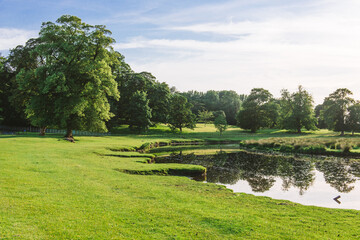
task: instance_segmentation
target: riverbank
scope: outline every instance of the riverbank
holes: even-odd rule
[[[360,138],[351,137],[353,138],[338,137],[334,137],[328,138],[296,138],[292,137],[288,138],[283,138],[279,137],[255,140],[244,140],[239,143],[240,147],[255,150],[265,151],[269,152],[296,153],[303,154],[320,155],[340,157],[353,158],[360,159]]]
[[[170,141],[227,140],[236,141],[274,137],[294,137],[294,135],[278,131],[264,131],[257,134],[251,134],[232,127],[221,138],[211,126],[202,126],[193,131],[185,129],[184,134],[174,134],[161,127],[140,135],[119,133],[119,136],[88,137],[75,137],[76,144],[61,140],[61,136],[51,135],[40,137],[36,135],[16,136],[0,135],[0,205],[0,238],[5,239],[149,239],[319,239],[339,237],[345,239],[355,239],[360,237],[358,230],[360,223],[359,211],[332,209],[304,206],[287,201],[278,200],[233,192],[217,184],[195,182],[185,177],[155,175],[159,168],[164,169],[163,175],[171,168],[191,169],[195,166],[174,164],[148,164],[148,160],[152,156],[129,151],[129,157],[123,152],[117,156],[109,149],[139,149],[144,143]],[[301,134],[300,138],[312,138],[317,136],[332,137],[335,132]],[[118,170],[130,170],[150,173],[153,170],[153,175],[130,174]]]

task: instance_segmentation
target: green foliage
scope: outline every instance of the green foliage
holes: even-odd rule
[[[321,114],[321,113],[323,109],[323,104],[318,104],[315,108],[314,110],[316,119],[317,119],[317,122],[316,127],[322,129],[326,129],[327,127],[325,122]]]
[[[120,85],[119,89],[121,96],[120,100],[117,104],[118,111],[117,112],[117,118],[121,119],[123,123],[129,123],[130,119],[130,112],[132,111],[129,104],[133,95],[136,91],[141,91],[146,93],[149,101],[149,106],[152,111],[152,116],[151,121],[154,123],[166,123],[168,116],[168,108],[170,97],[170,89],[166,83],[161,83],[157,82],[155,77],[150,73],[147,72],[135,73],[131,71],[126,74],[120,79]]]
[[[138,91],[133,94],[129,106],[129,128],[132,129],[139,131],[145,131],[150,127],[151,123],[150,118],[151,120],[151,110],[149,106],[149,101],[147,98],[147,93]]]
[[[348,130],[352,131],[353,135],[355,131],[356,132],[360,132],[360,103],[358,102],[356,102],[356,103],[348,108],[348,114],[346,117],[345,122]]]
[[[227,124],[226,118],[222,115],[220,115],[215,119],[214,124],[214,125],[217,130],[220,134],[221,136],[226,130],[228,125]]]
[[[24,126],[29,124],[24,113],[25,101],[27,97],[27,93],[23,91],[18,91],[15,79],[17,69],[10,65],[12,61],[11,53],[8,58],[0,56],[0,115],[2,119],[2,124],[12,126]],[[22,60],[26,62],[26,56],[22,56]]]
[[[5,77],[5,64],[6,58],[2,57],[0,53],[0,84],[3,85],[5,81],[4,79]],[[3,113],[3,107],[4,103],[2,99],[4,97],[2,97],[4,93],[3,87],[0,87],[0,124],[3,120],[3,116],[2,111]]]
[[[242,100],[246,97],[243,95],[239,95],[234,91],[230,90],[230,91],[227,90],[219,91],[210,90],[205,93],[196,91],[189,91],[180,94],[187,98],[188,102],[193,105],[191,109],[194,114],[198,114],[199,112],[204,111],[212,112],[221,111],[225,112],[228,124],[235,125],[236,123],[236,115],[240,108]]]
[[[220,99],[219,94],[218,92],[213,90],[209,90],[204,94],[203,99],[204,105],[206,106],[207,110],[212,111],[219,111],[220,109]]]
[[[253,88],[250,94],[243,103],[242,108],[239,112],[237,116],[238,125],[244,129],[249,129],[253,132],[255,132],[259,129],[263,127],[272,127],[276,121],[278,116],[279,105],[273,100],[272,95],[269,91],[261,88]]]
[[[179,94],[183,95],[192,106],[191,108],[192,112],[192,113],[197,114],[200,112],[208,109],[205,102],[204,101],[204,93],[202,92],[191,90],[192,91],[183,92]]]
[[[13,55],[18,50],[23,51],[30,49],[30,57],[26,66],[19,65],[20,70],[16,78],[20,90],[28,92],[29,99],[26,104],[26,114],[33,124],[39,126],[56,126],[67,129],[67,136],[71,136],[71,129],[83,129],[99,131],[106,131],[105,121],[107,121],[113,116],[110,112],[110,107],[107,96],[111,96],[118,100],[119,96],[115,79],[116,67],[119,63],[111,46],[114,41],[110,36],[111,32],[101,25],[93,26],[82,22],[79,18],[74,16],[64,15],[54,23],[50,22],[43,23],[38,38],[29,40],[23,49],[19,48],[12,51]]]
[[[349,95],[353,95],[351,91],[345,88],[341,88],[336,90],[336,91],[325,98],[323,105],[323,110],[321,111],[321,115],[329,129],[336,131],[340,131],[342,136],[346,128],[346,124],[345,120],[348,116],[347,115],[347,110],[354,101]]]
[[[121,94],[121,86],[123,83],[124,79],[126,79],[129,75],[133,73],[132,69],[130,67],[125,61],[125,57],[121,54],[117,52],[113,52],[115,53],[111,56],[113,58],[112,62],[110,66],[115,77],[115,80],[118,86],[118,90],[121,96],[120,102],[124,95],[125,97],[127,92],[125,91],[124,90]],[[119,99],[116,97],[109,96],[108,99],[110,106],[110,112],[114,114],[114,118],[113,116],[106,124],[109,129],[110,129],[121,124],[120,118],[124,110],[122,109],[120,104],[119,103]],[[128,94],[128,98],[129,98],[133,95]],[[126,103],[129,104],[129,101]],[[132,94],[134,93],[133,91]]]
[[[226,119],[228,123],[232,125],[236,125],[236,115],[240,109],[241,105],[241,103],[239,95],[234,91],[225,91],[225,90],[219,92],[219,105],[222,107],[218,110],[223,110],[226,116]]]
[[[208,110],[202,110],[204,111],[200,111],[198,115],[198,120],[201,122],[205,123],[205,125],[211,122],[211,121],[214,117],[213,113],[211,112],[206,111]]]
[[[347,143],[345,145],[344,143],[341,147],[341,148],[344,154],[345,153],[349,153],[352,148],[352,145]]]
[[[166,83],[162,82],[164,83],[155,82],[155,84],[151,86],[148,92],[149,106],[152,110],[152,116],[151,121],[155,123],[167,123],[168,117],[168,108],[171,96],[169,87]]]
[[[258,140],[246,140],[239,143],[241,147],[253,148],[261,150],[268,150],[275,151],[296,153],[311,154],[322,154],[338,156],[359,156],[357,149],[359,149],[360,145],[360,140],[357,138],[338,138],[334,140],[334,138],[300,138],[279,137],[275,138],[269,138]]]
[[[131,99],[135,92],[139,91],[147,93],[151,86],[155,84],[155,77],[148,73],[147,72],[135,73],[131,71],[127,73],[120,79],[119,86],[119,90],[121,97],[117,104],[118,110],[118,115],[115,117],[122,119],[127,124],[130,120],[130,114],[131,110],[129,106]]]
[[[137,149],[140,150],[141,150],[145,152],[150,150],[152,146],[150,142],[147,142],[143,144]]]
[[[300,134],[302,128],[306,128],[308,130],[316,130],[316,119],[314,115],[313,104],[313,100],[311,95],[305,90],[300,85],[297,92],[291,94],[286,90],[282,90],[282,97],[280,101],[281,110],[280,111],[280,125],[285,129],[291,129],[295,130]]]
[[[178,129],[182,132],[182,129],[185,127],[192,129],[194,129],[195,125],[195,115],[192,113],[191,108],[191,104],[187,102],[187,99],[183,96],[178,94],[174,94],[171,99],[170,101],[169,110],[169,118],[168,122],[171,129],[173,130]]]
[[[281,145],[279,151],[282,152],[294,152],[295,148],[293,145]]]
[[[300,153],[311,154],[321,154],[326,153],[326,147],[324,145],[318,144],[319,145],[314,145],[310,146],[302,147],[301,148],[296,151]]]

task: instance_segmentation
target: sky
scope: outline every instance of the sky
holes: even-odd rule
[[[145,71],[150,72],[161,82],[165,82],[181,91],[233,90],[241,94],[249,94],[252,88],[264,88],[270,91],[275,97],[279,97],[282,88],[294,92],[300,84],[313,95],[316,104],[322,103],[323,99],[338,88],[349,88],[354,94],[354,98],[360,100],[360,0],[222,0],[184,0],[180,1],[168,0],[105,0],[101,1],[87,0],[59,0],[55,1],[43,0],[0,0],[0,53],[6,56],[11,48],[24,43],[30,38],[37,37],[42,22],[54,21],[62,15],[67,14],[77,16],[87,23],[106,25],[116,42],[113,47],[125,56],[125,61],[137,72]]]

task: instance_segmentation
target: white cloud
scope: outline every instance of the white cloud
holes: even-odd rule
[[[277,8],[274,15],[269,14],[267,8],[262,9],[265,17],[254,20],[250,19],[238,21],[222,21],[193,24],[178,26],[161,26],[165,29],[172,31],[174,36],[183,32],[192,32],[195,36],[191,39],[153,39],[141,37],[135,38],[126,43],[120,43],[114,46],[118,49],[140,49],[144,52],[149,51],[155,51],[163,53],[159,57],[152,55],[147,62],[139,61],[134,58],[129,62],[135,69],[140,71],[145,70],[150,71],[161,81],[165,81],[183,90],[233,89],[241,93],[248,93],[252,87],[263,87],[269,89],[274,95],[279,95],[280,89],[287,88],[294,91],[299,83],[313,93],[317,103],[322,102],[323,98],[339,87],[347,87],[356,92],[360,87],[360,69],[358,65],[360,61],[360,50],[359,46],[360,38],[360,3],[352,0],[343,1],[316,1],[315,5],[310,5],[306,11],[296,12],[281,8]],[[217,42],[196,40],[196,35],[205,34],[228,36],[230,40]],[[260,10],[256,9],[257,15],[261,16]],[[359,99],[360,91],[354,95]]]
[[[12,48],[16,47],[18,45],[22,45],[26,43],[26,41],[33,37],[37,37],[37,32],[20,29],[10,28],[0,28],[0,51],[7,51]]]

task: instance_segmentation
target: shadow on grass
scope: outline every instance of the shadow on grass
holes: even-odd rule
[[[63,138],[64,136],[60,134],[47,134],[44,136],[42,136],[37,133],[28,133],[24,134],[0,134],[0,139],[3,138],[43,138],[41,139],[48,138]]]
[[[47,133],[47,134],[43,136],[38,134],[39,133],[27,133],[25,134],[0,134],[0,139],[13,138],[30,138],[47,139],[52,139],[65,140],[63,134],[59,134]],[[80,137],[75,135],[74,137],[75,142],[80,141],[77,137]]]
[[[167,139],[197,139],[212,140],[223,141],[234,140],[259,139],[273,137],[300,137],[309,136],[314,134],[314,132],[306,131],[299,134],[299,133],[291,131],[275,129],[262,129],[255,133],[245,130],[239,128],[235,126],[229,126],[227,131],[226,131],[221,135],[213,129],[209,129],[209,131],[197,131],[197,129],[202,129],[202,127],[198,127],[193,130],[187,129],[185,128],[183,132],[175,132],[171,131],[168,127],[164,125],[160,125],[155,127],[151,127],[148,131],[140,133],[132,131],[125,125],[124,125],[111,129],[112,135],[117,136],[127,136],[131,135],[133,138],[137,138],[160,139],[162,138]]]
[[[338,133],[326,130],[312,131],[306,131],[299,133],[293,131],[274,129],[262,129],[254,133],[239,128],[235,126],[228,126],[228,130],[224,132],[221,136],[214,128],[209,125],[208,128],[200,125],[193,130],[185,128],[183,132],[178,131],[176,132],[171,131],[169,127],[165,125],[159,125],[151,128],[147,131],[141,133],[130,130],[126,124],[118,127],[114,127],[111,131],[111,136],[90,136],[94,137],[128,136],[137,139],[142,139],[146,138],[150,140],[153,139],[196,139],[222,141],[237,141],[254,139],[255,140],[278,137],[285,138],[309,137],[320,138],[337,138],[341,137],[348,138],[355,138],[360,136],[360,134],[351,135],[351,133],[346,133],[343,137]],[[22,134],[8,135],[0,135],[0,139],[3,138],[54,138],[63,139],[63,134],[55,134],[49,133],[44,136],[41,136],[37,133],[20,133]],[[78,138],[79,136],[75,135],[75,141],[79,141]]]

